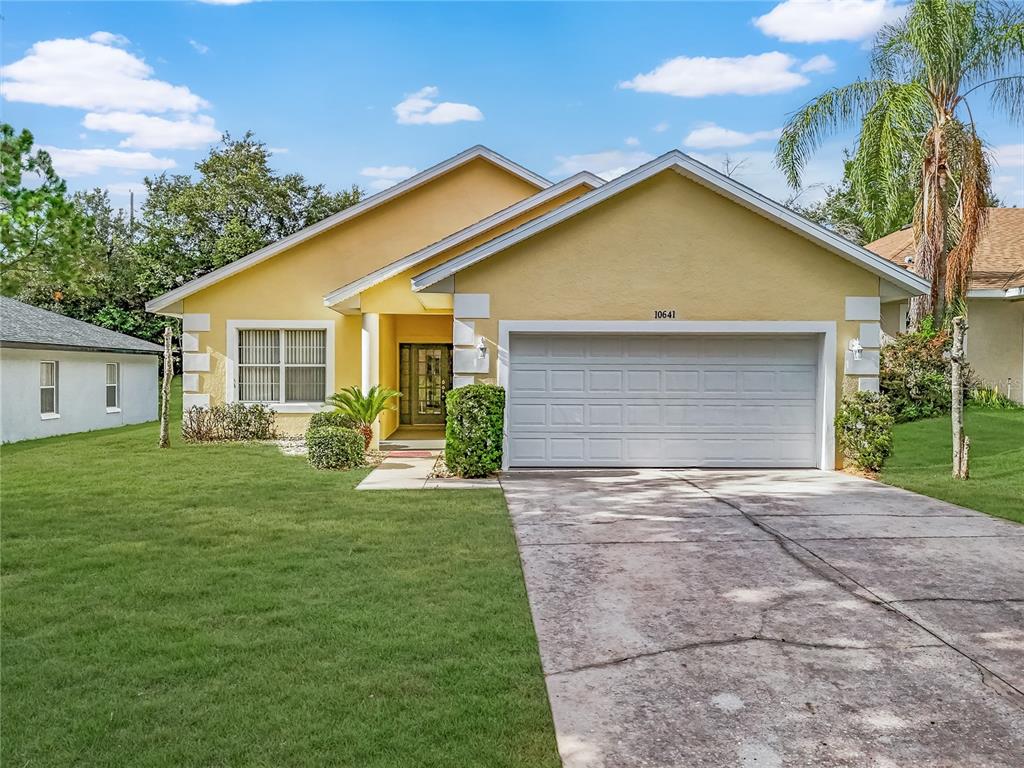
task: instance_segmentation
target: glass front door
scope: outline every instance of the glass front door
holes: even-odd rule
[[[452,346],[443,344],[400,344],[400,375],[402,396],[399,403],[400,423],[410,425],[443,424],[445,419],[445,395],[452,387]]]

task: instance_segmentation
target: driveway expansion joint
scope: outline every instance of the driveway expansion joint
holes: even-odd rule
[[[829,562],[822,556],[808,547],[757,519],[756,513],[749,513],[733,500],[716,495],[684,475],[676,474],[675,476],[717,501],[735,509],[755,526],[763,530],[777,540],[784,552],[812,572],[831,581],[854,597],[870,604],[875,604],[898,615],[928,634],[967,660],[979,671],[983,685],[1009,700],[1020,709],[1024,710],[1024,692],[924,623],[901,610],[891,601],[887,601],[851,576]],[[822,565],[841,576],[847,584],[826,575],[791,550],[790,546],[801,549]],[[849,584],[856,585],[857,589],[850,588]],[[862,592],[872,597],[867,597]]]

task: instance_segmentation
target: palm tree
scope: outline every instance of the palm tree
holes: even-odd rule
[[[366,448],[369,448],[373,434],[372,426],[383,411],[393,409],[388,403],[390,399],[401,396],[398,391],[373,385],[364,394],[358,386],[352,386],[345,388],[329,397],[328,401],[340,411],[353,419],[356,423],[357,429],[363,434]]]
[[[963,0],[916,0],[902,20],[880,30],[873,46],[870,77],[823,93],[793,114],[783,130],[776,151],[776,162],[796,189],[805,163],[827,135],[859,124],[859,139],[849,168],[852,188],[860,205],[875,219],[876,227],[888,232],[909,222],[897,220],[906,164],[921,169],[913,221],[916,247],[914,270],[931,282],[931,295],[913,301],[912,321],[915,326],[926,314],[942,319],[945,302],[959,301],[965,294],[975,249],[985,225],[986,205],[991,196],[989,160],[974,121],[969,99],[987,97],[994,112],[1018,122],[1024,114],[1024,8],[1017,4]]]

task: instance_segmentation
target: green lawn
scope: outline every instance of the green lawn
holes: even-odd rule
[[[966,416],[966,431],[971,440],[969,481],[960,481],[951,479],[951,430],[949,416],[897,425],[895,429],[895,451],[879,477],[883,482],[998,516],[1024,523],[1024,411],[1003,411],[969,407]]]
[[[559,765],[535,639],[511,527],[499,491],[354,493],[365,472],[317,473],[301,459],[283,457],[272,445],[185,446],[177,437],[168,452],[157,449],[157,426],[147,425],[24,443],[2,448],[2,695],[0,761],[5,766],[554,766]]]

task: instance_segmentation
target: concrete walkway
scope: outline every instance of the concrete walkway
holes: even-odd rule
[[[437,460],[438,451],[411,450],[413,451],[393,451],[357,486],[356,490],[421,490],[454,489],[496,489],[500,487],[497,478],[470,479],[452,478],[429,478]]]
[[[816,472],[640,471],[512,472],[502,478],[521,553],[561,753],[566,766],[687,766],[829,766],[1024,766],[1024,527],[846,474]]]

